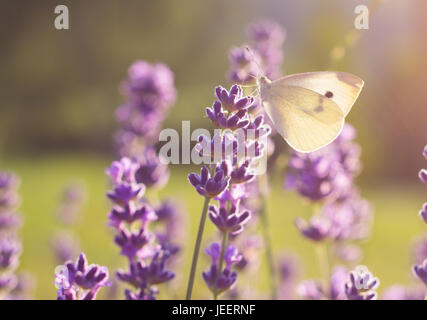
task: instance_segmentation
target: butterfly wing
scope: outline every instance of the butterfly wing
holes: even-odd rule
[[[334,140],[342,130],[344,122],[344,114],[340,107],[332,100],[314,91],[302,87],[290,86],[275,82],[261,87],[261,97],[265,108],[269,116],[273,122],[277,130],[283,137],[291,147],[300,152],[312,152],[325,146]]]
[[[277,80],[275,82],[287,85],[301,87],[308,89],[323,95],[327,96],[339,106],[343,112],[345,116],[349,113],[355,101],[359,95],[364,84],[363,80],[356,76],[348,73],[342,72],[323,71],[321,72],[310,72],[291,75],[285,77]]]

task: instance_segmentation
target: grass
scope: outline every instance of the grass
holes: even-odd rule
[[[87,254],[90,263],[96,263],[108,266],[112,275],[116,268],[125,263],[125,259],[118,255],[118,249],[114,246],[111,232],[106,225],[109,206],[105,193],[109,186],[104,170],[109,164],[110,159],[89,155],[53,155],[40,157],[22,158],[9,158],[0,160],[0,168],[15,171],[22,179],[20,190],[22,201],[21,211],[25,218],[25,223],[22,232],[24,250],[21,260],[20,270],[30,272],[37,279],[37,286],[34,295],[36,299],[55,299],[56,292],[53,282],[56,264],[49,243],[51,235],[61,226],[57,224],[54,217],[62,189],[68,182],[78,179],[85,187],[88,199],[80,223],[72,230],[79,236],[83,251]],[[426,197],[421,186],[415,184],[415,177],[413,186],[399,186],[387,184],[362,187],[363,195],[371,201],[375,209],[375,220],[371,238],[362,244],[365,253],[363,264],[367,265],[381,281],[381,289],[395,283],[409,283],[412,278],[410,274],[411,260],[411,246],[415,238],[425,232],[425,226],[420,220],[417,214]],[[281,178],[277,177],[273,183],[272,194],[268,201],[273,247],[277,256],[282,252],[294,252],[301,256],[304,270],[303,277],[319,277],[320,273],[312,243],[300,237],[293,224],[295,216],[308,216],[312,208],[291,192],[285,192],[280,188]],[[183,298],[189,270],[189,266],[203,199],[197,195],[186,180],[186,175],[192,170],[188,165],[172,168],[170,181],[166,188],[160,192],[160,197],[173,196],[183,202],[189,215],[185,226],[187,238],[178,240],[184,243],[183,262],[177,273],[172,290],[164,290],[160,298]],[[267,267],[262,256],[261,269],[249,279],[239,278],[239,283],[246,283],[266,294],[268,293]],[[211,298],[200,277],[201,270],[206,269],[207,261],[202,252],[202,258],[199,264],[194,293],[195,298]],[[208,221],[205,236],[205,243],[216,238],[213,226]],[[169,292],[176,292],[172,296]],[[120,299],[123,293],[119,292]]]

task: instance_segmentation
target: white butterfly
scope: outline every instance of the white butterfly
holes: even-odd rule
[[[358,96],[364,84],[363,80],[349,73],[324,71],[325,72],[312,72],[290,75],[271,82],[266,76],[257,77],[257,84],[263,104],[276,129],[292,148],[300,152],[313,152],[331,143],[340,133],[343,127],[345,117],[349,112]]]

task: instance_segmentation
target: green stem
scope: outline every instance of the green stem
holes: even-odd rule
[[[209,202],[210,202],[210,197],[205,197],[204,203],[202,211],[195,245],[193,255],[191,268],[188,283],[186,297],[187,300],[191,300],[191,298],[194,282],[197,266],[198,259],[200,251],[201,244],[203,236],[204,228],[206,220]]]
[[[259,183],[261,203],[260,215],[262,227],[263,236],[265,245],[265,249],[266,257],[267,262],[270,276],[269,275],[270,284],[271,296],[273,300],[277,299],[276,273],[273,253],[270,235],[270,228],[268,216],[267,203],[266,194],[269,187],[268,185],[267,174],[259,176]]]
[[[222,240],[222,244],[220,257],[219,262],[219,267],[217,275],[217,280],[220,275],[223,268],[224,261],[224,257],[227,243],[228,237],[228,232],[224,232],[223,235]],[[217,300],[219,295],[217,292],[217,290],[215,290],[214,295],[214,300]]]

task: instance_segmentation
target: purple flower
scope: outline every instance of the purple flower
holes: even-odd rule
[[[153,144],[156,140],[156,136],[167,114],[168,110],[173,104],[176,98],[176,91],[174,85],[174,76],[170,69],[164,64],[150,64],[145,61],[137,61],[129,68],[127,80],[122,84],[122,91],[126,99],[126,103],[118,108],[116,115],[121,127],[120,131],[116,134],[116,139],[121,155],[136,156],[144,149],[147,144]]]
[[[217,166],[214,174],[212,178],[209,171],[206,166],[202,166],[200,175],[193,173],[189,174],[188,178],[190,183],[194,186],[199,194],[206,197],[212,198],[218,195],[222,192],[228,187],[229,183],[229,177],[225,177],[224,171]]]
[[[427,201],[423,206],[419,213],[419,214],[426,224],[427,222]]]
[[[117,185],[123,183],[135,183],[135,173],[138,168],[138,164],[134,161],[127,157],[123,157],[118,161],[113,161],[110,167],[106,171],[107,175],[109,175],[113,183]]]
[[[154,187],[160,188],[164,186],[167,182],[169,178],[169,174],[168,167],[164,164],[162,164],[154,149],[149,147],[144,150],[143,156],[139,160],[137,169],[135,175],[136,182],[144,184],[147,188]]]
[[[259,69],[251,54],[250,54],[246,48],[246,45],[241,47],[235,47],[230,49],[229,56],[230,69],[228,77],[232,82],[236,82],[241,84],[253,81],[256,76],[259,75]],[[259,59],[257,52],[252,52],[257,62]]]
[[[238,129],[243,128],[248,125],[249,121],[247,117],[247,110],[245,109],[240,110],[233,114],[228,114],[222,110],[222,106],[220,102],[215,101],[212,108],[206,108],[206,115],[212,122],[216,127],[223,129],[237,130]]]
[[[82,252],[75,263],[71,262],[66,263],[66,267],[67,273],[55,274],[56,278],[55,282],[59,287],[57,300],[75,300],[80,295],[82,300],[91,300],[95,299],[97,293],[101,287],[109,286],[111,284],[108,280],[108,270],[106,267],[97,265],[89,265],[85,256]]]
[[[293,152],[289,161],[287,173],[285,179],[285,188],[290,189],[294,189],[299,192],[302,196],[313,202],[319,201],[332,202],[338,199],[345,198],[352,190],[352,182],[355,175],[359,172],[360,168],[359,155],[360,157],[360,147],[352,142],[354,135],[354,130],[351,126],[346,125],[341,134],[335,141],[323,149],[307,154],[302,154],[297,152]]]
[[[219,266],[218,263],[220,258],[221,250],[221,246],[217,243],[212,243],[205,251],[211,258],[212,262],[209,270],[202,273],[203,279],[210,289],[214,294],[220,294],[229,289],[234,285],[237,279],[237,272],[231,270],[232,265],[238,263],[242,258],[237,249],[233,246],[228,246],[225,250],[224,256],[225,266],[223,270],[219,270]]]
[[[117,273],[118,278],[122,281],[126,282],[132,285],[136,288],[138,288],[144,291],[145,296],[149,296],[154,300],[154,293],[158,293],[150,290],[150,288],[153,289],[152,285],[160,284],[169,281],[175,277],[174,273],[166,269],[166,260],[170,257],[167,253],[163,252],[156,252],[152,258],[149,264],[139,261],[135,263],[131,263],[128,273],[121,270],[120,269]]]
[[[425,290],[422,289],[424,288],[412,287],[407,287],[400,285],[394,285],[385,289],[382,295],[382,299],[385,300],[424,300],[425,294]]]
[[[66,186],[62,192],[59,208],[57,210],[57,217],[60,222],[65,225],[73,225],[77,220],[85,200],[85,194],[84,189],[80,183],[76,182],[72,182]]]
[[[160,63],[151,65],[145,61],[140,60],[133,63],[128,70],[128,79],[124,82],[123,87],[125,93],[130,101],[140,109],[142,110],[146,109],[150,110],[156,108],[166,108],[173,104],[176,98],[176,91],[174,87],[174,76],[170,69],[165,65]]]
[[[0,271],[14,271],[19,263],[19,257],[22,251],[20,243],[15,239],[11,237],[2,237],[0,240]]]
[[[223,207],[209,206],[209,217],[221,232],[225,233],[229,233],[232,235],[236,235],[242,232],[245,224],[250,218],[250,212],[246,210],[241,211],[235,206],[231,206],[229,210]]]
[[[19,228],[22,224],[22,220],[20,216],[15,213],[6,211],[4,212],[0,212],[0,232],[5,232]]]
[[[415,276],[419,279],[426,285],[427,285],[427,259],[426,259],[421,263],[413,266],[413,272]]]
[[[301,234],[310,239],[314,241],[322,241],[330,237],[331,229],[331,225],[330,221],[324,218],[320,217],[312,217],[307,224],[307,222],[301,218],[296,218],[295,223]]]
[[[421,171],[420,169],[419,176],[420,180],[424,183],[427,183],[427,169],[422,169]]]
[[[322,288],[320,283],[316,281],[312,280],[305,280],[298,285],[296,289],[297,293],[301,298],[311,300],[321,300],[323,296]]]
[[[155,212],[150,206],[146,204],[142,204],[141,207],[136,208],[129,204],[122,207],[116,206],[113,208],[109,215],[109,221],[110,219],[109,225],[114,226],[120,228],[122,223],[132,223],[136,221],[141,221],[143,226],[146,226],[149,222],[157,220],[157,217]]]
[[[119,205],[125,205],[129,202],[136,199],[144,193],[145,189],[146,188],[142,185],[132,184],[127,184],[123,183],[114,188],[114,190],[107,193],[107,196],[114,202]]]
[[[328,295],[329,299],[334,300],[345,300],[346,295],[345,294],[345,285],[347,280],[348,272],[346,268],[342,266],[338,266],[333,269],[332,274],[330,278],[330,285]]]
[[[379,280],[370,273],[367,268],[363,266],[358,266],[354,271],[350,272],[349,276],[349,280],[345,284],[345,293],[348,300],[374,300],[377,298],[377,294],[375,291],[379,284]]]
[[[276,79],[281,75],[280,68],[283,60],[282,45],[285,39],[285,32],[280,25],[272,21],[261,21],[250,25],[247,29],[247,33],[252,51],[256,52],[261,59],[260,62],[265,75],[271,79]]]
[[[279,299],[283,300],[287,300],[294,299],[295,283],[297,279],[301,272],[301,265],[298,256],[291,254],[286,254],[281,257],[278,264],[279,282],[278,295]]]
[[[152,243],[154,239],[154,234],[150,232],[143,228],[140,228],[138,231],[132,232],[126,229],[122,229],[120,233],[115,236],[115,242],[121,249],[121,254],[125,255],[130,261],[135,257],[143,258],[149,256],[153,254],[153,248],[147,245]]]

